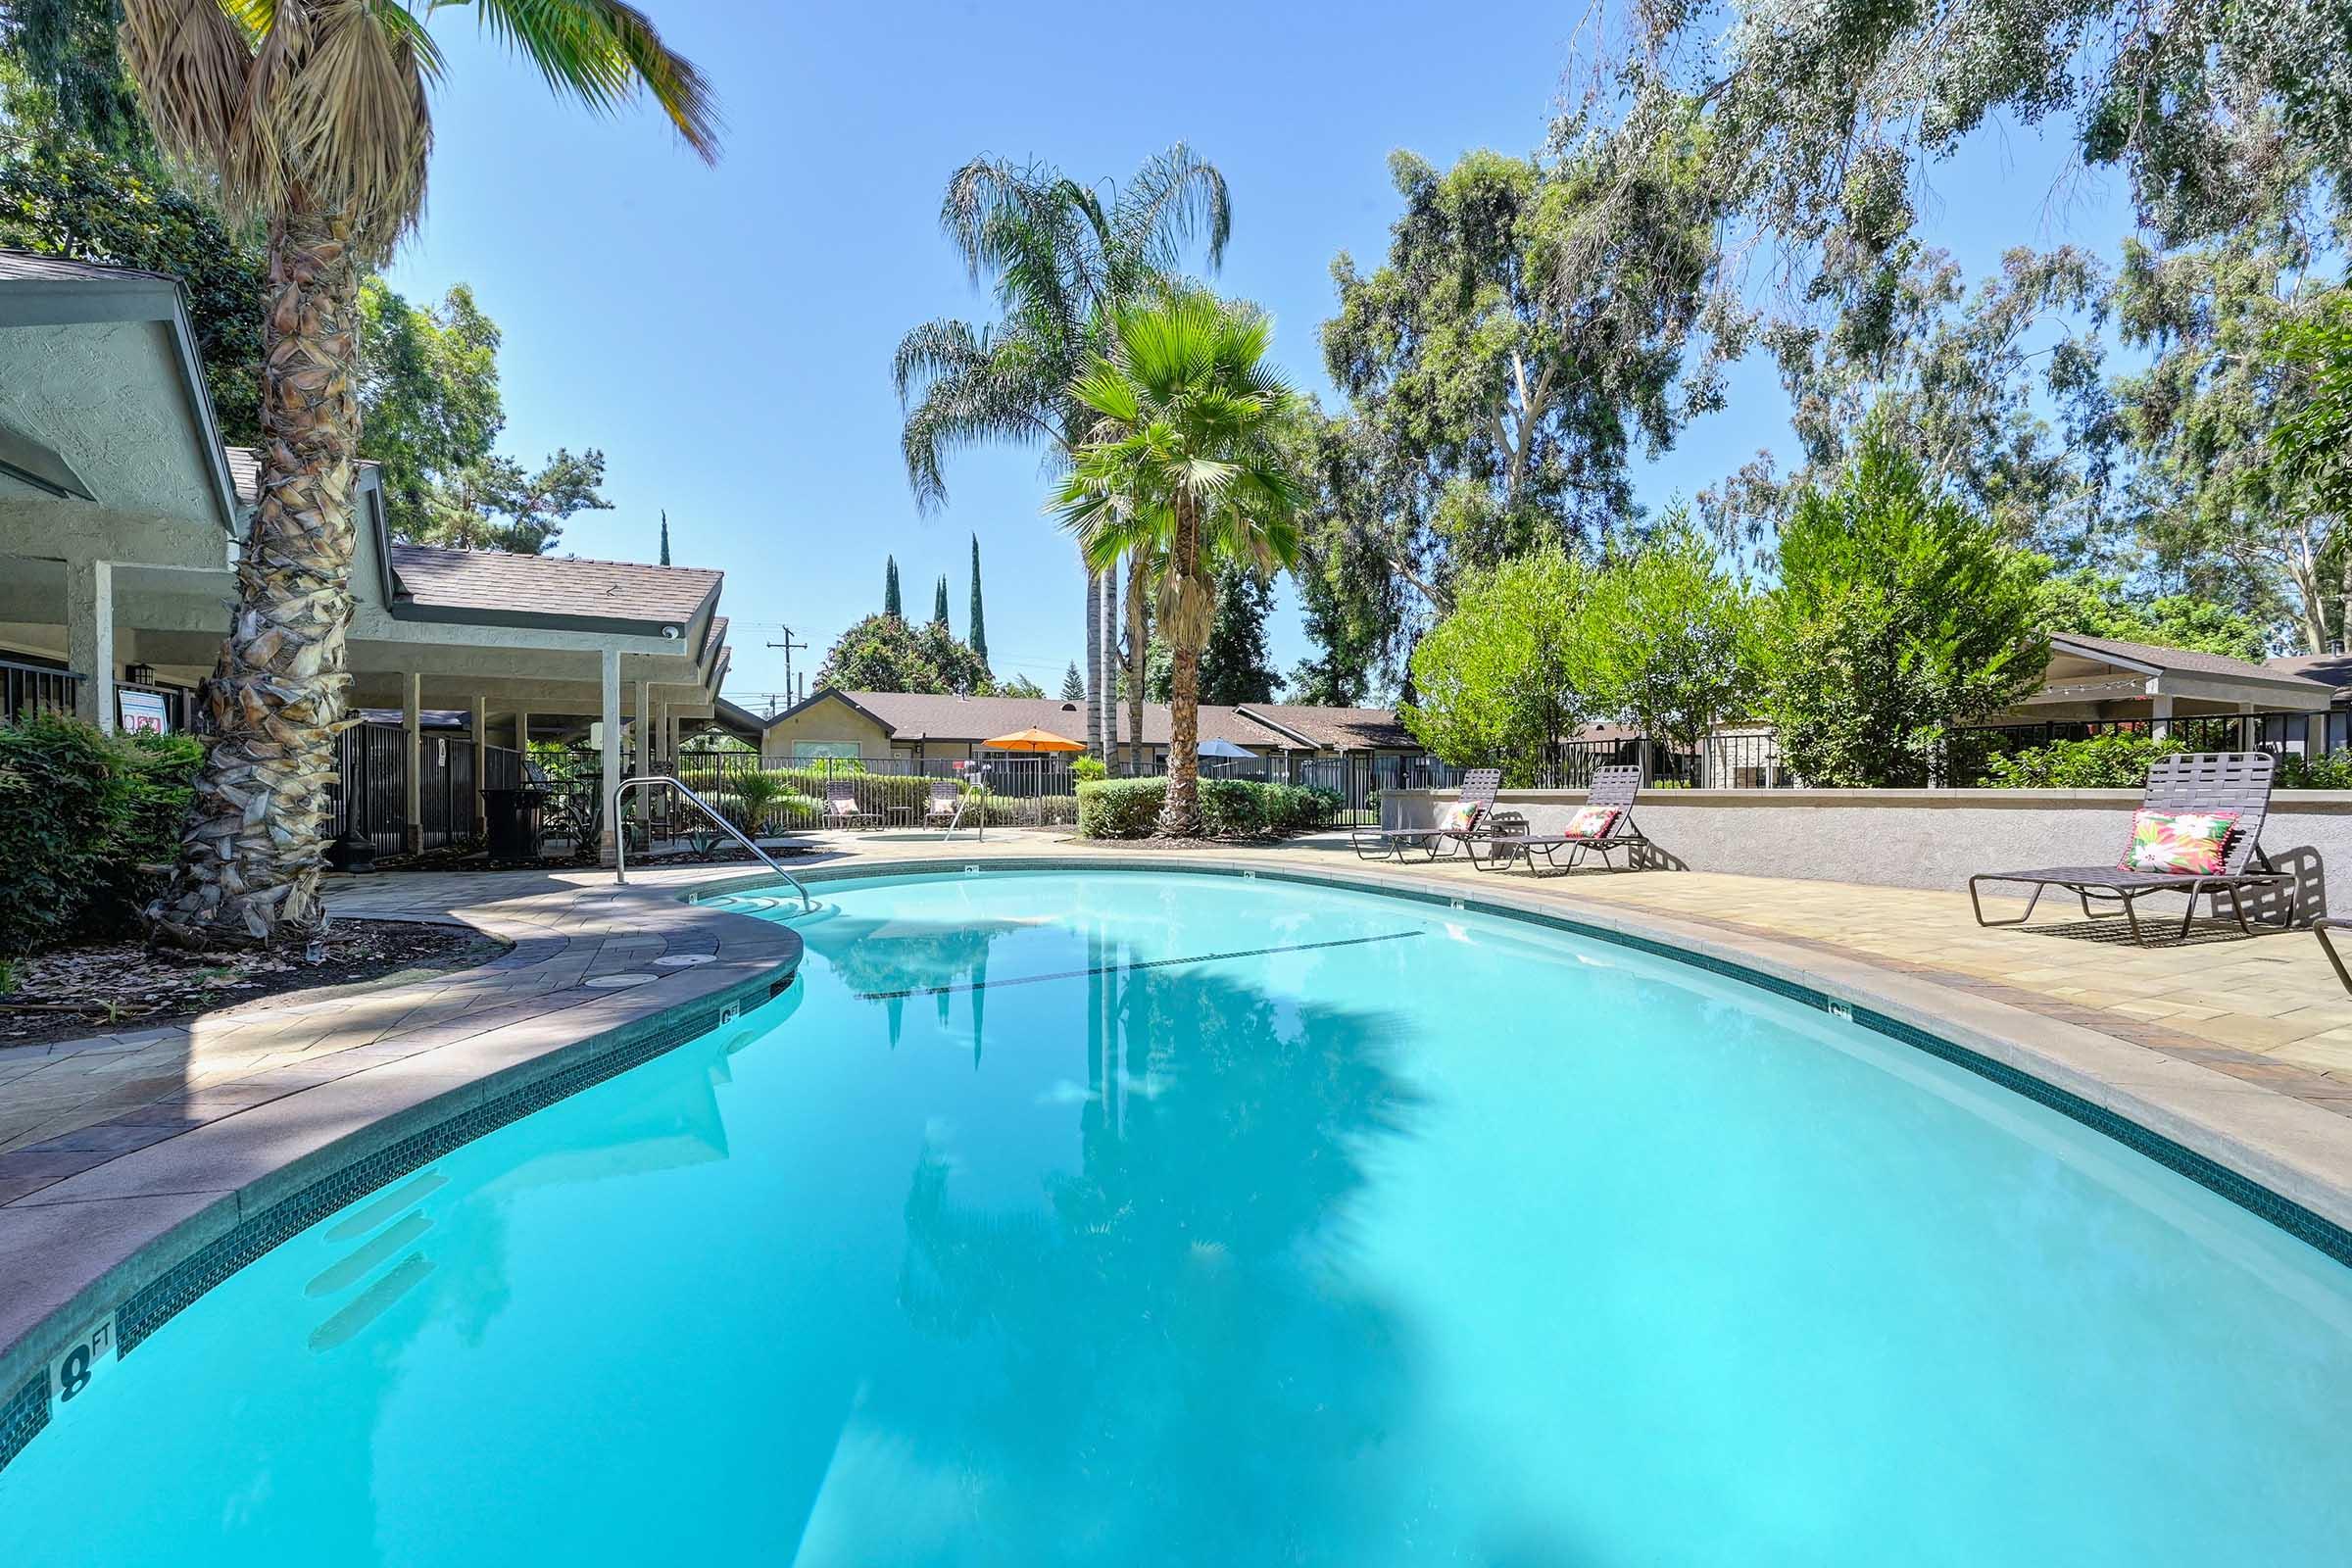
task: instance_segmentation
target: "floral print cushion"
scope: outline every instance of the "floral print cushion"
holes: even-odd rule
[[[1579,808],[1563,830],[1562,836],[1570,838],[1598,839],[1607,836],[1621,810],[1613,807],[1588,805]]]
[[[1456,802],[1448,806],[1440,817],[1437,830],[1443,833],[1467,833],[1475,830],[1484,810],[1484,804]]]
[[[2132,843],[2120,868],[2133,871],[2214,876],[2223,870],[2228,843],[2238,821],[2238,811],[2170,813],[2143,808],[2135,811]]]

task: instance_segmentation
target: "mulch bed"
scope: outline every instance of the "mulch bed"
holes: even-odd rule
[[[502,946],[467,927],[411,921],[338,920],[328,930],[323,962],[306,963],[300,949],[196,955],[149,950],[137,940],[54,950],[12,963],[15,989],[0,997],[0,1049],[156,1027],[267,1000],[301,1000],[292,993],[321,991],[416,968],[448,966],[456,960],[488,957]]]

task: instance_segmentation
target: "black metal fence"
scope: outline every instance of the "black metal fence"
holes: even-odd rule
[[[82,676],[67,670],[0,660],[0,722],[15,723],[39,715],[74,716],[76,692]]]
[[[407,851],[408,797],[406,734],[398,725],[364,723],[345,731],[338,741],[338,781],[331,831],[337,838],[355,826],[383,855]],[[440,849],[471,840],[475,834],[474,798],[477,765],[485,788],[519,788],[523,775],[521,754],[508,748],[480,747],[466,732],[426,731],[419,740],[418,806],[423,850]]]

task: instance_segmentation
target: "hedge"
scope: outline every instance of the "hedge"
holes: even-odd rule
[[[1338,793],[1318,788],[1245,780],[1202,778],[1198,782],[1204,831],[1210,837],[1243,837],[1312,830],[1323,825],[1342,803]],[[1150,837],[1155,830],[1165,797],[1165,777],[1082,782],[1078,786],[1077,823],[1081,838],[1125,839]]]
[[[137,930],[140,908],[160,890],[161,878],[173,860],[204,747],[193,738],[144,735],[117,740],[74,720],[39,715],[18,726],[0,726],[0,956],[16,956],[69,940],[117,937]]]
[[[2177,738],[2117,731],[2082,739],[2064,740],[1987,760],[1983,787],[2011,788],[2138,788],[2144,784],[2151,763],[2159,757],[2187,751],[2186,744]]]

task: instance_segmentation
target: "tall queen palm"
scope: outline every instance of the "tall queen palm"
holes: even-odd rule
[[[167,153],[212,177],[227,209],[268,225],[259,506],[239,561],[235,619],[202,698],[214,736],[173,885],[148,912],[157,938],[191,947],[305,936],[321,923],[318,887],[335,735],[349,726],[346,647],[355,536],[352,494],[360,422],[357,390],[359,269],[385,258],[420,213],[432,131],[427,91],[443,61],[425,26],[427,0],[122,0],[122,50],[157,137]],[[541,70],[551,85],[606,112],[647,89],[688,144],[708,160],[716,156],[716,108],[701,73],[665,46],[647,17],[617,0],[475,0],[480,22]]]
[[[989,285],[1000,309],[1000,321],[980,328],[953,318],[924,323],[905,336],[894,362],[894,379],[906,413],[902,441],[906,466],[919,509],[945,503],[945,455],[960,446],[1002,441],[1043,448],[1048,466],[1063,470],[1095,416],[1071,399],[1070,388],[1102,347],[1113,310],[1170,287],[1196,235],[1212,270],[1220,263],[1231,225],[1223,175],[1181,143],[1152,158],[1106,197],[1046,164],[976,158],[951,177],[940,220],[974,282]],[[1110,750],[1116,659],[1106,648],[1105,591],[1115,605],[1116,579],[1105,566],[1088,569],[1086,641],[1090,744],[1104,757]],[[1130,595],[1130,685],[1140,694],[1144,657],[1139,606]]]
[[[1060,517],[1077,535],[1088,564],[1100,570],[1123,557],[1152,560],[1163,628],[1171,649],[1171,745],[1161,834],[1190,838],[1201,831],[1198,778],[1200,663],[1215,615],[1216,566],[1223,562],[1247,563],[1263,572],[1297,564],[1301,490],[1284,444],[1298,416],[1298,398],[1265,361],[1271,329],[1259,312],[1227,306],[1201,290],[1117,311],[1109,346],[1073,384],[1071,395],[1097,417],[1055,499]]]

